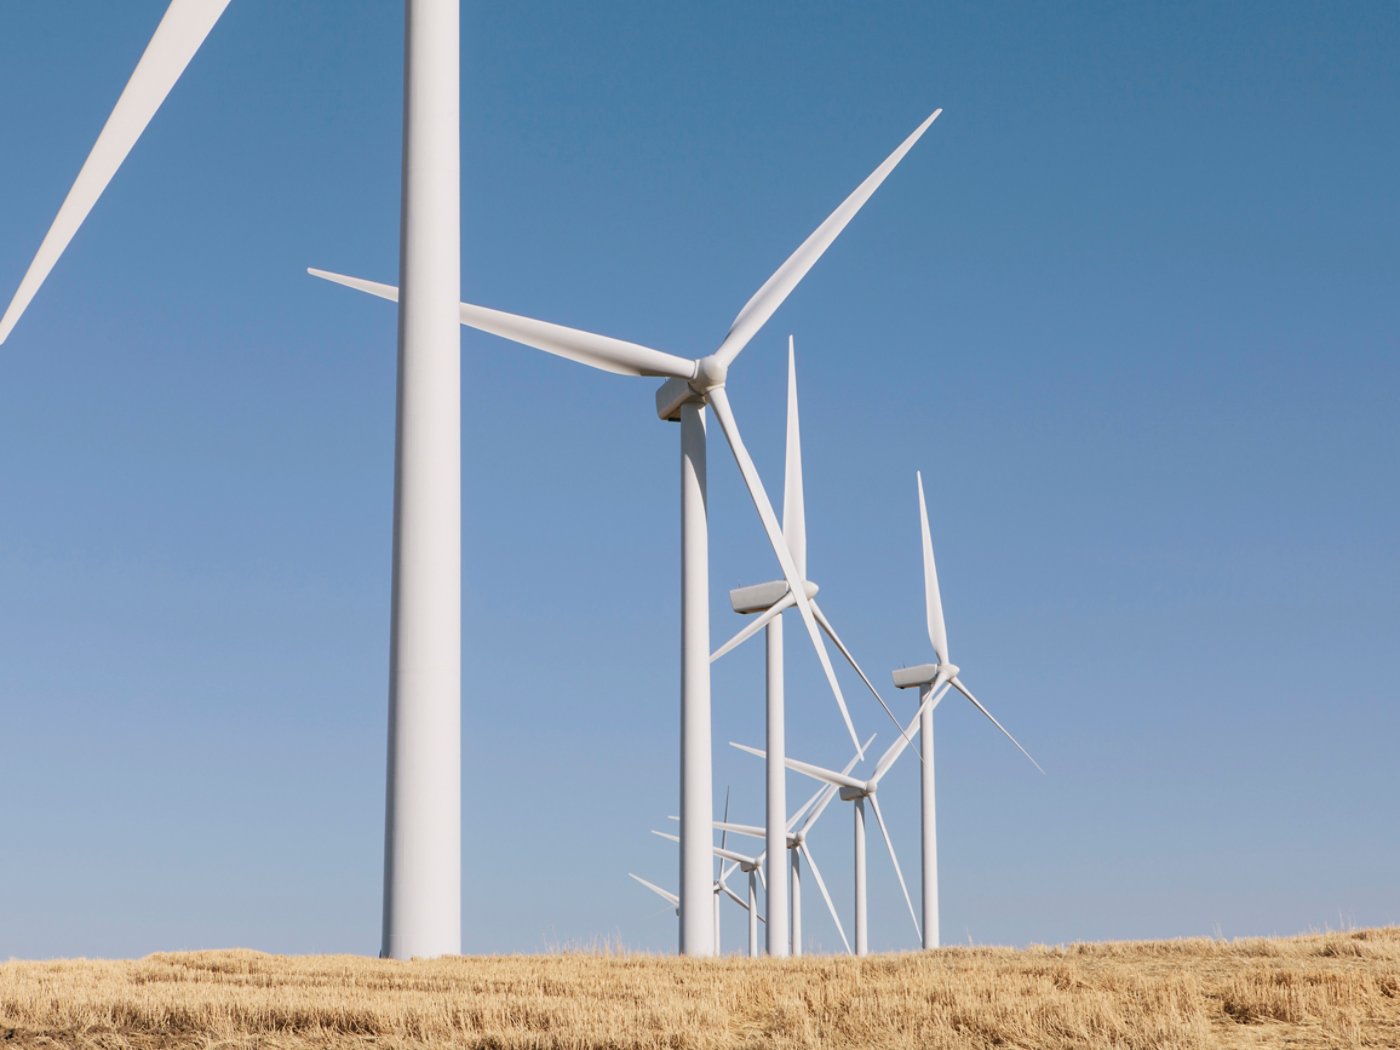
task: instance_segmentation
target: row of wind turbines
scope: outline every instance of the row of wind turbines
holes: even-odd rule
[[[826,895],[805,837],[835,795],[852,802],[861,843],[866,798],[884,829],[875,794],[880,778],[913,738],[880,700],[901,735],[867,781],[850,775],[869,747],[858,736],[824,640],[829,636],[847,660],[859,669],[814,600],[817,588],[807,580],[800,475],[790,475],[782,528],[743,440],[726,389],[730,366],[940,114],[936,109],[808,236],[746,303],[712,353],[691,357],[460,302],[460,0],[405,0],[405,91],[399,287],[313,269],[312,274],[398,303],[398,370],[382,955],[396,959],[461,952],[461,655],[460,324],[614,374],[664,379],[655,396],[658,418],[680,424],[680,794],[679,951],[701,957],[717,952],[711,860],[714,847],[710,663],[709,604],[707,489],[707,415],[716,417],[781,571],[781,579],[734,592],[737,609],[759,615],[722,652],[765,629],[768,649],[767,823],[763,830],[770,953],[786,952],[786,880],[775,877],[787,849],[793,857],[792,908],[799,904],[798,854],[804,856]],[[177,81],[232,0],[172,0],[0,320],[0,344],[5,341]],[[783,743],[782,612],[795,608],[823,670],[855,752],[855,761],[840,773],[786,759]],[[937,917],[928,906],[932,851],[932,709],[951,685],[975,703],[950,661],[925,523],[929,626],[937,662],[900,672],[897,685],[920,689],[919,727],[925,772],[925,940]],[[786,767],[817,777],[825,786],[803,810],[787,815],[783,772]],[[863,908],[857,903],[857,943],[863,936]]]
[[[939,947],[939,930],[933,720],[935,709],[951,689],[956,689],[1040,770],[1034,758],[969,690],[949,656],[948,637],[921,473],[916,473],[927,633],[936,661],[895,669],[891,676],[897,689],[918,689],[919,707],[907,725],[901,725],[817,603],[818,585],[808,578],[805,505],[794,341],[789,336],[786,443],[782,534],[820,627],[894,722],[899,734],[863,777],[853,775],[875,738],[869,737],[840,771],[786,756],[783,613],[796,605],[794,590],[783,580],[742,587],[729,592],[734,612],[757,616],[711,654],[713,663],[764,630],[767,750],[740,743],[730,745],[765,761],[766,823],[761,826],[730,822],[728,794],[723,818],[713,823],[722,840],[713,849],[717,866],[712,889],[716,951],[722,900],[726,898],[747,912],[749,955],[761,955],[757,927],[766,927],[763,953],[773,956],[802,955],[801,866],[805,859],[847,952],[864,956],[869,950],[866,806],[873,812],[922,947]],[[920,761],[921,909],[916,911],[877,794],[881,782],[917,736]],[[809,837],[831,802],[835,799],[852,803],[854,872],[854,949],[811,849]],[[822,786],[789,816],[786,801],[786,771],[801,773]],[[765,846],[754,856],[727,847],[729,834],[761,839]],[[629,876],[676,907],[680,899],[670,891],[634,873]],[[740,897],[727,882],[737,870],[747,876],[747,897]],[[764,887],[766,917],[759,913],[759,883]],[[679,840],[669,833],[653,831],[663,838]]]

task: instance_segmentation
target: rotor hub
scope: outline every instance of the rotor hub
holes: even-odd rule
[[[721,361],[714,355],[700,359],[697,363],[695,376],[691,381],[692,387],[699,393],[707,393],[712,390],[724,386],[727,375],[727,364]]]

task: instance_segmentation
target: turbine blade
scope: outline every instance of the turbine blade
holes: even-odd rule
[[[806,593],[805,582],[797,571],[761,480],[743,441],[723,386],[709,391],[708,399],[720,423],[775,554],[778,559],[807,631],[839,708],[852,742],[859,753],[861,745]]]
[[[674,842],[679,843],[680,841],[679,836],[666,832],[659,831],[654,829],[650,832],[656,836]]]
[[[930,641],[941,663],[949,663],[948,642],[932,545],[921,474],[916,472],[919,497],[927,624]]]
[[[722,858],[739,865],[747,864],[756,862],[754,857],[720,846],[714,846],[713,850],[717,858]]]
[[[806,859],[809,867],[824,901],[840,935],[847,954],[852,954],[851,948],[825,882],[810,850],[805,844],[799,847],[799,851]]]
[[[786,830],[790,832],[796,827],[806,813],[815,805],[829,789],[828,785],[823,784],[794,812],[787,822]]]
[[[765,837],[765,831],[763,827],[723,821],[715,821],[714,826],[718,829],[725,830],[739,835],[761,839]]]
[[[958,678],[954,678],[951,683],[1008,738],[1043,775],[1045,773],[1044,769],[1016,739],[989,711],[967,688]]]
[[[629,877],[650,890],[668,901],[674,906],[679,907],[679,899],[678,895],[672,893],[645,879],[633,873],[629,873]]]
[[[230,0],[172,0],[77,176],[0,322],[0,343],[4,342],[135,144],[225,10]]]
[[[805,580],[807,573],[806,529],[800,433],[795,366],[795,353],[793,337],[789,336],[787,423],[782,530],[799,576]]]
[[[730,786],[726,785],[726,790],[724,808],[723,812],[722,823],[728,823],[730,799]],[[721,834],[721,839],[720,846],[716,851],[718,856],[724,856],[726,852],[724,848],[727,842],[727,836],[728,832],[725,828]],[[728,859],[736,859],[732,857]]]
[[[916,931],[916,939],[922,939],[919,921],[895,852],[890,834],[880,808],[877,797],[873,794],[868,797],[885,842],[897,876]]]
[[[736,317],[716,354],[719,360],[729,365],[785,300],[791,292],[942,111],[939,108],[919,125],[881,165],[875,169],[793,253],[749,300]]]
[[[459,314],[462,325],[608,372],[622,375],[693,378],[696,364],[691,360],[626,341],[466,303],[460,303]],[[398,302],[398,289],[394,286],[312,268],[307,271],[313,276],[382,298]]]
[[[929,696],[918,708],[908,727],[877,762],[875,769],[870,778],[877,784],[902,753],[912,742],[912,735],[918,731],[919,721],[926,708],[934,706],[940,701],[950,686],[948,682],[944,682],[941,686],[930,692]]]
[[[813,598],[812,603],[813,613],[822,629],[831,639],[846,660],[857,673],[899,732],[904,735],[905,730],[884,699],[839,637],[815,600]]]
[[[796,599],[789,593],[768,609],[755,618],[746,623],[744,627],[718,649],[712,653],[710,659],[712,663],[716,661],[745,642],[764,628],[776,617],[795,604]]]
[[[795,759],[785,759],[785,767],[815,779],[838,786],[848,786],[861,791],[867,786],[867,782],[854,777]],[[750,746],[731,742],[732,747],[766,759],[766,752]]]
[[[750,910],[747,902],[740,897],[727,885],[721,885],[721,891],[746,911]]]

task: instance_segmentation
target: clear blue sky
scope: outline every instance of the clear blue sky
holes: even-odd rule
[[[1272,932],[1400,921],[1395,637],[1400,620],[1400,206],[1400,6],[1246,4],[467,4],[463,21],[464,297],[694,355],[714,348],[738,308],[794,246],[935,105],[946,113],[731,370],[730,394],[771,491],[780,490],[785,335],[798,337],[812,571],[826,608],[873,674],[925,659],[913,471],[925,471],[954,656],[970,684],[1049,770],[1042,778],[963,703],[940,708],[938,742],[944,939],[988,943]],[[236,0],[0,354],[0,956],[113,955],[233,944],[288,952],[376,951],[380,905],[395,353],[393,308],[306,278],[307,264],[393,281],[397,251],[402,19],[399,3]],[[677,738],[677,433],[652,413],[652,383],[604,375],[469,332],[464,334],[465,943],[471,951],[533,951],[608,935],[636,948],[672,949],[676,920],[625,873],[674,883],[674,847],[647,834],[675,810]],[[161,0],[8,4],[0,18],[0,297],[8,298],[165,6]],[[735,629],[725,590],[773,576],[770,554],[723,446],[711,445],[713,635]],[[715,673],[716,792],[732,784],[736,818],[761,817],[760,764],[721,745],[761,739],[761,653],[754,647]],[[814,660],[789,632],[791,753],[839,764],[848,746]],[[915,945],[888,861],[872,843],[873,946]],[[909,875],[917,873],[916,764],[905,761],[881,791]],[[833,808],[812,843],[849,914],[850,814]],[[887,722],[849,683],[858,727],[889,742]],[[830,949],[836,936],[809,894],[808,938]]]

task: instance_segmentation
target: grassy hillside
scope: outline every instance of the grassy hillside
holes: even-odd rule
[[[8,962],[0,965],[0,1049],[56,1046],[119,1048],[347,1047],[634,1048],[835,1047],[1006,1048],[1400,1047],[1400,927],[1278,939],[1085,944],[1061,948],[956,948],[859,960],[827,957],[773,962],[730,958],[705,962],[628,954],[483,957],[400,963],[345,957],[283,957],[243,951],[164,954],[133,961]]]

